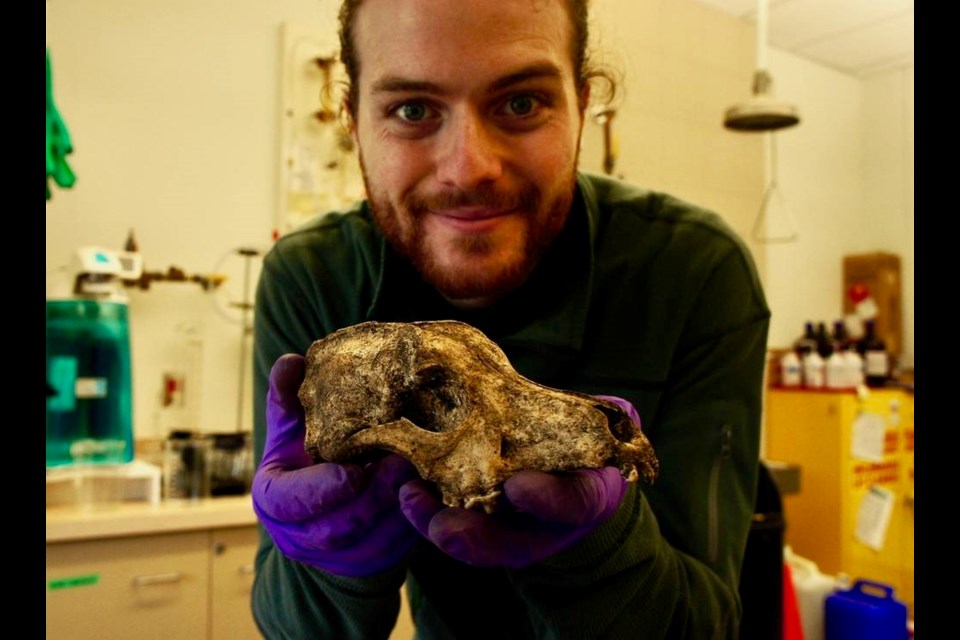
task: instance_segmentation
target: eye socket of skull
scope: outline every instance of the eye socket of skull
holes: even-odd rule
[[[636,428],[633,424],[633,421],[618,408],[608,406],[602,403],[596,403],[595,408],[602,412],[606,418],[609,429],[614,438],[621,442],[628,443],[632,441],[636,434]]]
[[[420,366],[416,373],[416,380],[401,402],[402,407],[400,414],[421,428],[433,432],[441,432],[453,430],[462,422],[466,409],[463,402],[465,395],[465,388],[462,380],[443,364],[434,362]]]

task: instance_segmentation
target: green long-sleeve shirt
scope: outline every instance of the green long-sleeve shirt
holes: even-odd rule
[[[653,485],[632,484],[615,516],[569,549],[526,569],[478,569],[459,563],[423,540],[403,566],[367,579],[340,578],[286,559],[262,533],[252,605],[261,630],[270,638],[387,638],[399,611],[399,589],[406,578],[418,638],[735,638],[740,616],[738,580],[756,492],[762,388],[769,311],[754,265],[745,245],[716,214],[661,193],[644,191],[609,178],[580,173],[576,201],[564,231],[523,288],[486,310],[468,312],[451,306],[392,250],[373,222],[366,203],[324,217],[281,238],[265,258],[257,293],[255,321],[255,450],[259,460],[265,437],[265,402],[269,370],[280,354],[304,352],[313,341],[339,328],[365,321],[463,320],[479,328],[502,347],[519,374],[554,388],[619,396],[633,403],[661,464],[660,476]]]

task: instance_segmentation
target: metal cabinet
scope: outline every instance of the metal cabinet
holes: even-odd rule
[[[251,613],[251,592],[254,575],[254,559],[258,540],[256,527],[225,528],[211,531],[210,637],[214,640],[233,640],[258,639],[262,637],[257,628]]]
[[[253,579],[253,561],[257,540],[256,526],[217,529],[50,543],[46,547],[46,636],[51,638],[104,640],[136,638],[143,640],[167,638],[208,640],[260,638],[250,611],[250,591]]]
[[[78,639],[173,638],[207,638],[209,629],[207,611],[209,532],[185,533],[49,544],[46,549],[46,635],[50,638]]]
[[[829,574],[844,573],[853,578],[863,578],[887,584],[895,588],[896,597],[908,605],[912,616],[914,596],[914,394],[899,389],[872,389],[864,396],[853,392],[771,389],[766,396],[766,456],[800,465],[802,471],[800,491],[785,496],[786,541],[795,552],[816,562],[821,570]],[[857,533],[868,519],[877,496],[884,496],[887,522],[881,543],[867,543]],[[865,417],[874,418],[874,455],[865,456],[867,435]]]

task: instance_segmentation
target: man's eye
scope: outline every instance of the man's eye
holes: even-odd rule
[[[407,122],[416,123],[425,120],[429,115],[429,110],[425,104],[413,102],[400,105],[394,112],[400,119]]]
[[[520,95],[514,97],[507,101],[505,108],[508,114],[516,116],[523,116],[528,115],[535,110],[539,103],[535,97],[528,95]]]

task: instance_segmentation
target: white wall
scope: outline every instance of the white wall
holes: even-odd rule
[[[774,80],[774,95],[799,107],[801,124],[777,133],[778,180],[785,200],[797,222],[798,242],[765,245],[766,285],[773,314],[769,343],[773,347],[787,347],[801,334],[805,320],[830,322],[842,317],[842,261],[843,255],[884,251],[901,256],[904,329],[903,365],[912,366],[914,338],[913,305],[914,280],[913,185],[913,67],[860,80],[776,49],[770,49],[768,59]]]
[[[71,135],[75,152],[67,157],[78,178],[72,190],[55,187],[46,208],[46,261],[48,276],[81,244],[121,248],[129,229],[134,229],[148,270],[167,271],[172,265],[190,274],[226,273],[227,282],[211,296],[195,284],[156,284],[146,292],[131,290],[131,326],[134,367],[134,425],[137,438],[165,436],[157,417],[162,375],[186,349],[182,337],[186,331],[198,331],[202,344],[202,379],[186,382],[200,388],[203,400],[187,426],[215,432],[237,428],[241,339],[239,315],[229,303],[242,301],[244,264],[232,251],[240,246],[267,247],[276,217],[281,23],[287,19],[326,23],[333,33],[336,3],[331,0],[50,0],[47,4],[47,44],[51,52],[55,101]],[[241,415],[245,430],[253,423],[249,407]],[[249,374],[244,403],[250,405]]]
[[[801,334],[804,321],[825,322],[829,328],[833,321],[842,317],[842,255],[868,249],[872,244],[863,234],[873,232],[864,228],[863,121],[863,83],[853,77],[771,48],[768,56],[776,98],[796,104],[801,116],[800,125],[766,136],[775,136],[778,165],[777,177],[784,203],[796,221],[797,242],[765,245],[767,292],[773,313],[769,342],[772,347],[788,347]]]
[[[595,0],[592,11],[597,58],[623,70],[623,99],[612,125],[618,156],[614,174],[647,188],[665,191],[710,208],[722,215],[750,246],[762,273],[766,256],[749,234],[763,190],[763,149],[761,137],[732,132],[721,126],[725,109],[749,97],[755,58],[753,25],[695,2],[672,0]],[[594,123],[586,124],[581,165],[597,172],[602,168],[601,128]]]
[[[914,231],[914,67],[905,68],[869,78],[864,83],[864,128],[863,149],[864,157],[866,224],[876,235],[872,238],[873,246],[899,254],[901,258],[903,297],[903,343],[902,365],[912,367],[914,359],[914,276],[915,272]]]
[[[251,428],[249,366],[240,371],[241,327],[230,303],[243,299],[243,262],[232,253],[239,247],[267,248],[277,219],[281,72],[281,23],[321,24],[334,34],[337,0],[50,0],[47,4],[47,40],[52,56],[55,99],[73,138],[75,152],[67,158],[78,177],[73,189],[56,188],[47,204],[47,274],[66,262],[76,246],[95,244],[120,248],[132,227],[149,270],[165,271],[173,265],[190,274],[225,273],[228,281],[212,295],[189,283],[155,283],[148,292],[131,290],[131,328],[133,340],[135,431],[138,438],[163,437],[170,422],[157,416],[162,375],[189,351],[186,336],[197,335],[202,363],[199,386],[203,398],[187,426],[209,431],[234,430],[239,418],[243,429]],[[912,351],[913,192],[912,187],[912,73],[859,81],[774,50],[769,55],[777,95],[800,106],[802,125],[778,135],[779,180],[798,217],[800,241],[793,245],[759,245],[749,236],[764,191],[764,135],[732,133],[721,126],[724,109],[749,97],[755,58],[753,25],[687,0],[594,0],[594,11],[601,54],[625,70],[625,99],[613,123],[619,151],[616,173],[646,187],[665,190],[718,210],[744,237],[756,255],[774,312],[771,346],[789,345],[807,318],[833,319],[840,311],[841,255],[856,251],[892,250],[904,257],[907,343]],[[598,172],[602,165],[601,128],[591,121],[586,127],[581,166]]]

